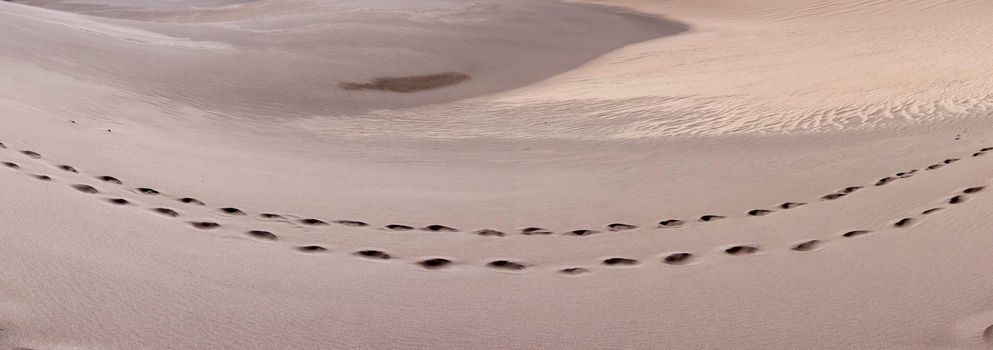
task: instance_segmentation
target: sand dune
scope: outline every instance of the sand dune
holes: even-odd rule
[[[335,0],[250,1],[24,0],[0,5],[0,349],[269,349],[744,348],[985,348],[993,344],[993,315],[989,209],[993,203],[993,149],[987,33],[991,5],[981,1],[827,1],[597,0],[594,6],[538,0],[490,1],[357,1]],[[445,71],[463,78],[434,84]]]

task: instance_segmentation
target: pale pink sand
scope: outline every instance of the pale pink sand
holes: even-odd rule
[[[912,42],[932,54],[912,61],[921,51],[894,44],[883,61],[818,70],[815,51],[831,52],[831,41],[815,47],[797,47],[795,66],[809,65],[803,81],[819,81],[825,91],[803,90],[799,83],[734,74],[776,40],[736,41],[750,52],[673,66],[691,55],[671,48],[748,30],[779,40],[795,39],[790,29],[861,17],[891,24],[886,35],[909,35],[903,21],[925,21],[920,2],[882,2],[861,8],[857,2],[821,4],[850,10],[814,13],[803,21],[781,21],[813,2],[737,2],[735,6],[703,1],[609,3],[660,12],[691,27],[687,33],[627,46],[544,82],[491,96],[441,104],[450,91],[404,96],[412,107],[396,110],[395,94],[360,95],[353,106],[384,105],[369,113],[356,114],[354,107],[320,103],[273,105],[270,101],[314,87],[291,80],[260,81],[284,88],[256,101],[239,92],[211,88],[231,84],[194,63],[196,57],[220,55],[233,65],[242,62],[243,30],[301,30],[301,9],[360,6],[349,2],[261,2],[221,9],[143,11],[142,21],[88,17],[0,2],[0,162],[16,162],[17,169],[0,164],[0,347],[34,349],[981,348],[989,345],[983,334],[993,324],[992,224],[986,218],[993,206],[993,141],[982,100],[970,96],[989,89],[980,65],[971,66],[955,53],[938,57],[939,48],[966,44],[974,39],[963,35]],[[500,7],[459,7],[447,1],[431,2],[430,10],[388,1],[352,14],[372,21],[392,16],[428,22],[505,15]],[[915,97],[941,112],[895,112],[811,123],[804,113],[842,102],[854,107]],[[978,38],[993,27],[983,26],[978,18],[992,8],[983,2],[946,2],[927,10],[934,14],[934,26],[914,29],[932,35],[946,25],[939,19],[958,15]],[[978,88],[968,93],[944,87],[929,64],[964,62],[948,79],[964,79]],[[488,91],[525,83],[532,77],[516,72],[505,86],[493,81],[529,62],[518,62],[477,79]],[[911,70],[917,62],[918,76],[902,76],[891,85],[855,71]],[[441,224],[461,232],[391,231],[383,227],[397,223],[418,228]],[[127,56],[148,54],[164,62],[185,57],[191,64],[164,68]],[[834,63],[872,53],[840,44]],[[749,67],[768,76],[797,73],[777,64]],[[425,259],[441,257],[455,262],[437,271],[416,264]],[[538,14],[561,4],[513,2]],[[522,271],[487,267],[487,262],[507,260],[525,267]],[[392,260],[360,258],[352,253],[366,250],[382,251]],[[520,235],[522,227],[544,227],[551,235]],[[274,233],[278,240],[259,239],[245,233],[254,229]],[[572,65],[548,63],[539,73],[553,74]],[[219,222],[219,229],[199,230],[188,223]],[[605,265],[612,258],[636,259],[636,265]],[[473,234],[479,229],[501,230],[503,238]],[[664,258],[682,252],[694,254],[671,265]],[[298,219],[318,218],[329,226],[305,226]],[[621,223],[638,227],[612,233],[607,225]],[[819,197],[862,186],[833,201]],[[203,94],[179,94],[185,81]],[[219,208],[236,207],[247,215],[225,215]],[[306,254],[297,247],[320,246],[329,250]],[[180,215],[173,218],[152,211],[169,207]],[[83,193],[71,187],[88,184],[100,192]],[[678,227],[659,227],[660,221],[682,219]],[[585,268],[586,274],[561,274],[560,269]],[[481,45],[473,51],[500,51],[503,46]],[[335,220],[361,221],[368,227],[332,223]],[[667,85],[665,76],[681,79],[679,89]],[[805,252],[790,247],[819,239]],[[583,229],[600,232],[582,237],[567,233]],[[262,213],[281,213],[285,221],[260,217]],[[767,106],[769,114],[753,115],[755,105]],[[787,201],[806,204],[791,209],[777,207]],[[701,222],[701,215],[720,215],[725,219]],[[777,104],[796,92],[797,104]],[[177,202],[193,196],[206,206]],[[154,188],[160,195],[141,194],[136,188]],[[99,176],[113,176],[124,184],[100,181]],[[775,211],[763,216],[749,216],[751,210]],[[108,17],[128,18],[128,13],[110,11]],[[905,176],[876,187],[878,179]],[[600,37],[603,48],[620,43]],[[866,234],[844,237],[846,232],[865,230]],[[873,93],[850,94],[857,86]],[[270,112],[286,108],[286,119]],[[689,102],[709,101],[711,109]]]

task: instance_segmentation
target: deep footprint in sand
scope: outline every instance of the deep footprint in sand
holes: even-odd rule
[[[426,269],[435,270],[439,269],[446,268],[453,264],[453,261],[443,258],[429,258],[431,259],[426,259],[419,262],[417,264]]]
[[[983,186],[979,186],[975,187],[971,187],[966,189],[962,191],[965,194],[971,194],[979,192],[985,189],[985,187]]]
[[[71,166],[67,165],[60,165],[57,167],[61,170],[72,173],[78,173],[78,170],[75,168]]]
[[[118,179],[111,176],[100,176],[96,178],[98,179],[105,182],[120,185],[124,183]]]
[[[154,189],[148,188],[136,188],[135,190],[140,193],[142,194],[149,195],[158,195],[161,193],[160,192]]]
[[[570,268],[565,268],[558,271],[559,274],[570,276],[575,276],[585,274],[590,272],[589,270],[585,268],[576,267],[572,267]]]
[[[118,205],[126,205],[131,203],[127,200],[122,198],[110,198],[112,199],[107,199],[107,201],[113,204]]]
[[[527,267],[524,264],[507,260],[498,260],[487,263],[485,266],[496,269],[516,271],[524,270]]]
[[[92,186],[83,184],[78,184],[70,186],[74,189],[80,192],[86,193],[89,194],[95,194],[99,192],[97,189]]]
[[[916,223],[916,220],[915,220],[911,218],[903,218],[893,224],[894,227],[902,228],[911,226]]]
[[[704,215],[700,217],[700,221],[707,222],[715,221],[727,218],[725,216],[715,215]]]
[[[188,197],[184,197],[177,200],[183,203],[201,206],[205,206],[205,203],[197,199]]]
[[[346,226],[357,227],[361,227],[370,226],[366,223],[361,221],[349,220],[335,220],[334,223]]]
[[[308,245],[310,246],[305,246],[297,247],[296,249],[301,252],[308,253],[317,253],[324,252],[328,251],[328,249],[324,247],[315,245]]]
[[[38,153],[33,151],[25,150],[26,151],[21,151],[21,153],[31,158],[35,159],[39,159],[41,158],[41,154]]]
[[[659,226],[666,227],[677,227],[681,226],[685,223],[683,220],[673,219],[668,219],[670,220],[666,220],[659,222]]]
[[[153,211],[159,214],[171,217],[178,217],[179,213],[172,209],[166,208],[154,208]]]
[[[7,167],[10,168],[14,169],[18,169],[21,167],[17,164],[12,162],[3,162],[2,164]]]
[[[447,226],[441,225],[430,225],[423,228],[422,229],[422,230],[434,232],[458,232],[458,230]]]
[[[220,208],[219,210],[226,214],[231,215],[242,216],[246,215],[243,211],[237,208],[230,207],[226,207],[224,208]]]
[[[481,236],[494,237],[503,237],[506,235],[504,232],[490,229],[482,229],[474,232],[474,234]]]
[[[790,248],[793,249],[791,250],[804,252],[816,250],[816,249],[820,248],[821,244],[820,240],[808,240],[794,245]]]
[[[755,246],[745,245],[736,245],[738,246],[733,246],[725,249],[724,252],[730,255],[748,255],[756,253],[759,251],[759,248]]]
[[[825,195],[820,198],[823,200],[833,200],[838,199],[845,196],[847,194],[841,193],[833,193],[831,194]]]
[[[964,195],[956,195],[948,200],[949,205],[950,204],[957,204],[964,203],[968,198],[968,196]]]
[[[274,240],[272,241],[278,240],[278,237],[270,231],[258,230],[251,230],[245,233],[255,238],[267,240]]]
[[[376,250],[363,250],[352,253],[357,256],[369,259],[382,260],[387,260],[392,259],[391,255],[382,251]]]
[[[386,229],[394,231],[409,231],[414,229],[414,227],[406,225],[392,224],[384,226]]]
[[[619,231],[632,230],[637,228],[637,226],[633,225],[626,224],[620,223],[613,223],[606,226],[612,231]]]
[[[748,212],[746,213],[750,216],[764,216],[772,213],[774,212],[770,210],[760,209],[756,209]]]
[[[599,233],[598,231],[586,229],[580,229],[578,230],[574,230],[567,233],[568,235],[579,236],[588,236],[593,235]]]
[[[921,214],[924,215],[928,215],[942,210],[945,208],[943,208],[937,207],[939,208],[934,208],[928,209],[922,212]]]
[[[667,255],[662,259],[663,263],[671,265],[684,265],[688,264],[692,262],[694,257],[693,254],[684,252],[679,252],[673,253]]]
[[[199,229],[208,230],[215,229],[220,227],[220,224],[213,222],[209,222],[205,221],[203,222],[190,222],[190,224],[194,227]]]
[[[849,238],[856,237],[864,235],[871,233],[871,231],[867,230],[852,230],[854,231],[849,231],[841,235],[844,237]]]
[[[875,186],[882,186],[897,180],[897,178],[891,177],[884,177],[886,178],[879,179],[875,184]]]
[[[520,233],[524,235],[550,235],[553,233],[552,231],[537,227],[526,227],[528,228],[523,228]]]
[[[308,218],[304,219],[300,219],[299,222],[305,225],[312,226],[326,226],[329,224],[328,223],[318,219],[311,218]]]
[[[627,258],[614,257],[612,258],[603,259],[602,264],[608,266],[633,266],[641,264],[638,260]]]

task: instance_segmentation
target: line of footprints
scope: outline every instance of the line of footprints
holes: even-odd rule
[[[270,213],[261,213],[260,217],[267,220],[307,226],[328,226],[332,223],[353,227],[369,227],[367,223],[354,220],[338,220],[330,221]],[[697,261],[697,256],[688,252],[669,252],[659,258],[662,263],[670,265],[686,265]],[[521,271],[530,267],[527,263],[508,260],[494,260],[484,264],[489,268],[508,271]],[[443,257],[420,259],[415,263],[426,269],[438,270],[450,267],[456,263]],[[643,264],[640,260],[624,257],[611,257],[600,260],[599,265],[610,267],[637,266]],[[382,260],[396,259],[390,253],[378,250],[359,250],[351,254],[365,259]],[[964,203],[970,195],[982,191],[986,187],[969,187],[947,199],[949,205]],[[735,245],[722,250],[727,255],[749,255],[759,251],[759,246],[747,245]],[[882,178],[875,182],[873,186],[883,186],[898,180],[914,176],[919,169],[913,169]],[[865,186],[851,186],[820,197],[821,201],[836,200],[861,190]],[[818,250],[825,242],[820,240],[809,240],[795,243],[790,250],[801,252]],[[248,230],[245,234],[256,239],[275,241],[279,239],[276,234],[265,230]],[[212,221],[188,221],[192,227],[203,230],[213,230],[222,228],[220,224]],[[529,236],[554,234],[553,232],[539,227],[528,227],[520,230],[519,234]],[[320,253],[330,251],[321,245],[295,246],[296,251],[307,253]],[[78,192],[89,194],[100,194],[99,190],[91,185],[79,183],[69,185]],[[624,231],[638,229],[636,225],[621,223],[606,224],[607,231]],[[683,219],[666,219],[658,222],[658,227],[679,227],[689,224]],[[435,224],[426,226],[419,230],[435,232],[460,232],[449,226]],[[569,267],[557,271],[563,275],[581,275],[591,271],[586,267]],[[490,229],[483,229],[472,232],[479,236],[498,237],[508,236],[505,232]],[[179,217],[180,213],[172,208],[156,207],[151,211],[170,217]],[[382,228],[391,231],[414,231],[416,227],[390,223]],[[928,166],[923,170],[935,170],[961,160],[957,158],[951,158]],[[776,209],[754,209],[746,212],[745,217],[763,216],[773,213]],[[908,216],[895,222],[891,226],[898,228],[912,226],[917,220]],[[191,197],[181,197],[176,200],[187,205],[203,207],[206,203]],[[564,233],[573,236],[587,236],[602,232],[590,229],[579,229]],[[119,206],[133,205],[132,201],[124,198],[113,197],[105,199],[108,203]],[[841,238],[851,238],[871,234],[872,230],[854,230],[842,234]],[[226,207],[217,209],[223,213],[234,216],[247,216],[245,212],[237,208]],[[698,222],[703,223],[729,218],[723,215],[707,214],[699,217]],[[125,183],[112,176],[102,175],[93,177],[105,183],[120,185]],[[141,187],[133,189],[138,193],[151,196],[162,195],[159,191],[152,188]],[[777,209],[786,210],[806,205],[806,202],[787,202],[777,206]],[[83,176],[78,169],[69,165],[55,165],[59,170]],[[20,154],[39,161],[43,155],[29,150],[21,150]],[[43,181],[55,181],[51,176],[39,174],[31,174],[35,179]],[[13,169],[21,169],[20,165],[14,162],[1,161],[2,166]],[[977,157],[993,151],[993,147],[986,147],[971,155]],[[942,206],[921,211],[920,215],[928,215],[944,209]],[[7,146],[0,142],[0,150],[6,150]]]

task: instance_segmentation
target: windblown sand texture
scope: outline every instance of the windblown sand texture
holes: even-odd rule
[[[0,349],[978,349],[993,346],[993,134],[991,126],[993,3],[975,0],[740,0],[598,0],[581,3],[546,0],[174,0],[17,0],[0,2]]]

